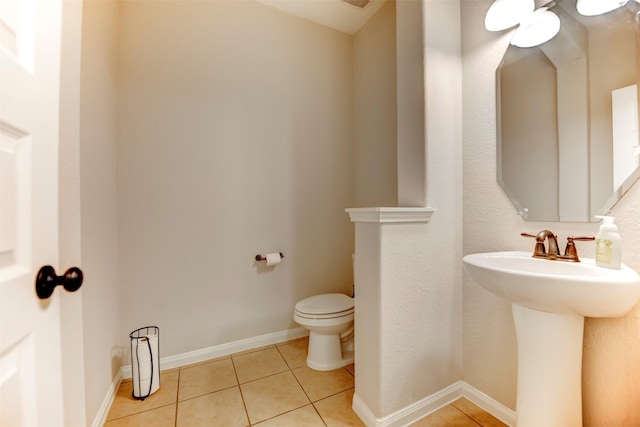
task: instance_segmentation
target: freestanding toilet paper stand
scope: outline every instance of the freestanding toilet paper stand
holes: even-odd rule
[[[160,384],[159,355],[159,327],[155,326],[147,326],[136,330],[130,333],[132,376],[132,383],[133,387],[132,394],[134,398],[143,400],[150,395],[159,389]]]

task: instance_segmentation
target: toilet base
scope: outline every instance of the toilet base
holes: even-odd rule
[[[330,363],[317,363],[316,361],[310,360],[308,356],[307,358],[306,364],[312,369],[319,371],[328,371],[337,369],[345,367],[354,362],[354,354],[351,350],[344,353],[344,357],[337,361]]]
[[[306,362],[308,366],[312,369],[320,371],[327,371],[342,368],[354,362],[354,355],[353,351],[342,351],[342,345],[340,335],[336,334],[321,334],[311,331],[309,337],[309,341],[308,354]]]

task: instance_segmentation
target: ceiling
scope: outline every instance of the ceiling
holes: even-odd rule
[[[351,5],[341,0],[256,0],[262,3],[276,8],[283,11],[312,21],[352,35],[356,33],[367,21],[371,17],[376,13],[385,2],[385,0],[372,0],[363,8]]]

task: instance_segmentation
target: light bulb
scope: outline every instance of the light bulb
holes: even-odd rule
[[[558,16],[554,13],[549,11],[547,7],[543,7],[538,9],[531,15],[521,22],[510,43],[518,47],[526,48],[536,46],[546,42],[555,36],[559,32],[560,26],[560,21]]]
[[[490,31],[500,31],[515,26],[534,11],[535,5],[534,0],[495,0],[489,9],[485,17],[485,28]]]
[[[594,16],[610,12],[626,4],[628,0],[578,0],[576,6],[577,11],[584,16]]]

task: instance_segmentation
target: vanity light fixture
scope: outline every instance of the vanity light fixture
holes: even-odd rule
[[[519,25],[510,43],[518,47],[532,47],[543,43],[554,37],[559,31],[560,25],[560,21],[557,15],[549,10],[550,7],[555,6],[555,2],[552,0],[547,5],[536,10],[534,0],[495,0],[489,9],[485,17],[485,28],[490,31],[500,31]],[[609,1],[629,1],[627,0],[606,0]]]
[[[578,0],[576,6],[577,11],[584,16],[594,16],[602,14],[607,13],[625,5],[628,0]]]
[[[485,28],[490,31],[501,31],[512,27],[520,23],[524,18],[532,13],[535,8],[535,4],[534,0],[495,0],[489,9],[485,17]]]
[[[560,31],[560,18],[546,7],[543,7],[536,10],[521,22],[512,39],[511,44],[522,48],[526,48],[536,46],[544,43],[553,38]]]

